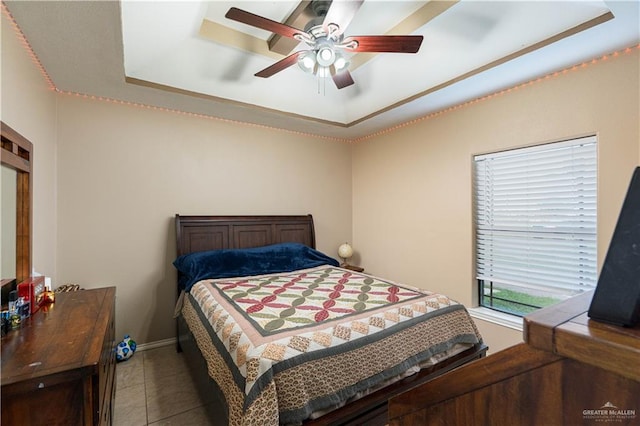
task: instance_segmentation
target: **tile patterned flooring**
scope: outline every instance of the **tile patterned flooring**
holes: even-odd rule
[[[136,352],[133,357],[116,365],[116,391],[114,407],[114,426],[158,426],[162,425],[197,426],[214,426],[207,418],[204,407],[205,403],[199,395],[187,369],[183,354],[177,353],[174,344],[148,350]]]

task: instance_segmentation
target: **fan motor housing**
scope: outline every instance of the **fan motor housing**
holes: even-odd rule
[[[331,1],[323,0],[315,0],[311,2],[311,8],[317,18],[318,17],[324,18],[325,17],[328,11],[331,4]]]

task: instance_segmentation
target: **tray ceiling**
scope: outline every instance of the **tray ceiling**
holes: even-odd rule
[[[253,75],[284,57],[289,52],[305,48],[288,39],[275,40],[272,33],[224,18],[231,6],[300,28],[308,18],[307,2],[275,1],[148,1],[4,2],[59,90],[86,94],[331,137],[353,139],[473,99],[640,42],[640,15],[637,1],[462,1],[433,2],[367,0],[347,27],[346,35],[412,34],[425,36],[418,54],[384,53],[350,55],[350,68],[355,84],[339,91],[330,79],[318,78],[292,66],[267,79]]]

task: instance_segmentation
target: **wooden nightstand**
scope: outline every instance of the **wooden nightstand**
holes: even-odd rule
[[[346,269],[351,270],[357,272],[363,272],[364,270],[364,268],[352,265],[346,264],[347,263],[340,265],[340,267]]]
[[[55,294],[55,302],[24,320],[20,329],[10,331],[2,340],[1,357],[1,420],[4,425],[45,425],[53,423],[63,425],[110,425],[112,421],[112,405],[115,387],[115,287]]]

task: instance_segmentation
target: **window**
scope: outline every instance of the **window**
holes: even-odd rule
[[[596,136],[591,136],[572,140],[478,156],[474,157],[474,209],[476,252],[476,276],[478,284],[480,304],[485,307],[521,316],[595,287],[597,282],[596,259],[596,235],[597,167]]]

